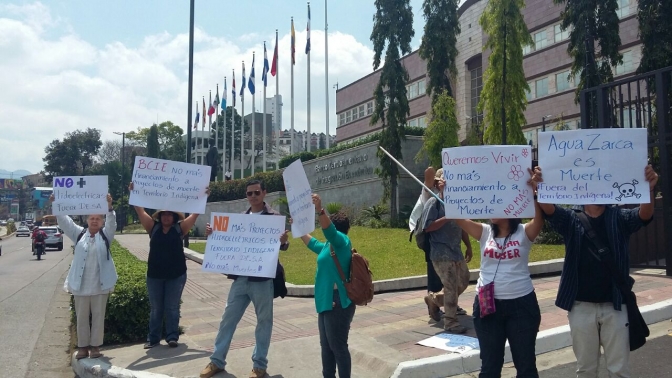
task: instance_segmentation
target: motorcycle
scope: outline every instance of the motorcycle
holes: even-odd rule
[[[37,260],[41,260],[41,255],[45,254],[45,244],[46,243],[42,242],[35,241],[35,246],[34,244],[35,252],[36,257],[37,255]]]

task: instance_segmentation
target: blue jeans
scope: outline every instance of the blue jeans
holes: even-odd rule
[[[257,321],[255,332],[255,338],[256,344],[252,355],[253,367],[266,370],[268,362],[267,358],[273,326],[273,279],[262,281],[249,281],[248,277],[240,276],[233,283],[229,292],[226,306],[215,341],[214,350],[210,358],[211,362],[220,368],[224,368],[226,364],[226,359],[235,330],[251,301],[254,305]]]
[[[149,332],[147,341],[153,344],[160,342],[162,333],[162,325],[165,317],[166,341],[177,341],[179,337],[180,302],[182,293],[187,279],[187,274],[186,273],[174,279],[159,279],[147,277],[146,281],[149,297],[151,312],[150,310]]]
[[[480,308],[477,295],[474,303],[473,310],[474,325],[480,346],[480,356],[482,363],[479,378],[501,377],[501,373],[504,362],[505,344],[508,338],[512,357],[517,373],[517,378],[539,377],[536,365],[535,343],[541,320],[540,310],[534,290],[525,296],[509,300],[495,300],[495,313],[489,315],[484,318],[480,318]]]
[[[350,326],[354,316],[356,306],[353,302],[346,308],[341,307],[338,290],[334,290],[334,306],[332,310],[322,312],[318,314],[318,326],[320,338],[322,365],[322,373],[324,378],[336,378],[336,368],[338,366],[339,378],[350,378],[351,374],[351,356],[348,347],[348,339]]]

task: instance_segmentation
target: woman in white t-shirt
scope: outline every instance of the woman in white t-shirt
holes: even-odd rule
[[[539,377],[536,365],[535,343],[541,319],[541,314],[528,267],[531,246],[541,230],[544,222],[543,215],[536,198],[537,182],[541,180],[530,170],[531,178],[528,182],[534,192],[535,216],[530,222],[523,224],[520,219],[492,219],[489,225],[467,220],[456,220],[457,224],[472,237],[479,240],[481,256],[479,277],[473,311],[474,324],[480,346],[480,356],[482,363],[480,377],[500,377],[504,361],[505,343],[509,341],[513,361],[517,371],[517,377]],[[494,281],[494,299],[488,300],[488,293],[492,294],[492,285]],[[479,296],[486,305],[482,307]]]

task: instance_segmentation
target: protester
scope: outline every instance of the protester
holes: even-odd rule
[[[431,301],[426,300],[430,306],[434,303],[437,307],[442,301],[444,306],[443,325],[447,332],[458,334],[465,333],[468,329],[461,325],[457,319],[458,311],[458,298],[468,286],[469,280],[469,272],[467,264],[472,259],[472,252],[468,238],[454,221],[445,218],[445,207],[433,196],[425,202],[422,218],[420,222],[429,240],[430,248],[430,259],[443,285],[443,293],[431,293]],[[439,169],[435,175],[436,187],[439,196],[442,200],[445,183],[443,176],[443,169]],[[465,239],[467,247],[464,257],[460,248],[460,241]]]
[[[148,257],[146,282],[150,304],[150,312],[149,331],[144,348],[149,349],[160,344],[164,319],[165,317],[165,339],[170,347],[177,347],[179,338],[180,301],[187,278],[187,269],[182,238],[187,235],[197,220],[199,214],[192,213],[187,217],[181,212],[165,210],[156,211],[150,216],[143,207],[134,206],[140,222],[149,235],[150,239],[150,248]],[[129,186],[129,191],[133,191],[134,187],[132,181]],[[207,188],[206,195],[210,194]]]
[[[302,240],[311,251],[317,254],[317,267],[315,277],[315,304],[318,315],[318,327],[320,338],[322,365],[322,376],[326,378],[335,378],[337,365],[340,378],[349,378],[351,374],[351,357],[348,347],[348,341],[350,326],[354,316],[356,305],[349,299],[331,251],[336,255],[346,277],[350,277],[350,269],[352,258],[352,243],[347,235],[350,227],[349,219],[344,213],[340,212],[329,216],[322,207],[321,198],[315,193],[312,197],[316,210],[319,209],[318,218],[327,243],[322,242],[308,234],[301,237]]]
[[[541,319],[540,310],[528,267],[531,246],[543,227],[544,219],[535,197],[535,217],[529,222],[523,225],[520,219],[492,219],[489,225],[459,218],[455,222],[472,237],[479,240],[481,257],[477,291],[487,298],[488,284],[494,284],[494,313],[487,314],[491,309],[482,309],[479,301],[479,294],[475,299],[473,309],[473,320],[480,346],[481,370],[479,378],[500,377],[504,362],[505,344],[508,339],[517,377],[539,377],[536,365],[535,345]],[[536,190],[539,177],[531,172],[531,178],[528,182],[532,191]]]
[[[268,361],[267,357],[270,344],[273,322],[273,309],[274,287],[272,278],[228,275],[234,281],[229,292],[226,306],[215,341],[214,350],[210,358],[211,362],[201,371],[200,378],[208,378],[220,372],[225,371],[226,359],[235,330],[250,302],[254,305],[257,321],[255,332],[255,338],[256,344],[252,356],[253,368],[249,376],[251,378],[259,378],[269,376],[266,372]],[[243,213],[247,214],[270,215],[280,215],[263,201],[267,192],[263,181],[253,180],[246,184],[246,196],[250,207]],[[280,238],[281,245],[280,250],[288,250],[288,232],[284,231]],[[206,235],[210,235],[213,229],[207,223],[206,230]]]
[[[427,270],[427,294],[423,297],[427,307],[430,318],[436,322],[440,321],[444,314],[440,309],[444,304],[443,285],[439,276],[437,273],[431,260],[431,248],[430,243],[425,243],[424,251]],[[412,232],[416,227],[416,222],[420,222],[425,203],[433,196],[424,187],[412,212],[409,220],[409,224]],[[434,168],[430,166],[424,171],[425,185],[437,192],[438,179]],[[469,238],[466,232],[462,231],[462,242],[464,242],[466,248],[467,256],[471,256],[473,252]],[[458,305],[456,315],[465,315],[468,313]]]
[[[541,209],[553,228],[563,236],[566,253],[560,283],[555,305],[569,312],[568,316],[573,350],[577,360],[577,378],[597,377],[600,357],[600,347],[603,347],[607,370],[612,377],[630,377],[629,364],[629,341],[628,318],[622,296],[606,268],[592,254],[593,245],[588,239],[583,225],[576,211],[550,204],[540,204]],[[658,175],[649,164],[644,171],[651,193],[650,201],[632,209],[597,204],[583,206],[583,210],[596,234],[609,248],[614,264],[623,278],[629,280],[629,258],[628,245],[630,235],[651,222],[654,212],[654,188],[658,180]],[[534,173],[541,182],[542,168],[535,167]]]
[[[102,356],[99,349],[103,343],[105,314],[108,296],[115,286],[117,279],[116,269],[109,250],[109,244],[113,241],[116,228],[116,215],[112,207],[112,195],[107,194],[108,211],[106,215],[89,215],[87,219],[87,229],[78,225],[67,215],[57,215],[58,226],[75,245],[74,255],[69,272],[64,284],[64,289],[74,295],[75,309],[77,320],[77,341],[78,351],[75,357],[81,359],[86,357],[97,358]],[[54,202],[53,193],[49,201]],[[105,221],[103,228],[103,217]]]

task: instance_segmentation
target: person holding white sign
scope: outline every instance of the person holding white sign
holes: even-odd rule
[[[112,206],[112,196],[107,193],[107,215],[88,215],[87,220],[87,229],[78,225],[68,215],[57,215],[58,225],[75,245],[74,255],[69,272],[64,284],[65,291],[73,294],[75,302],[75,310],[77,318],[77,341],[78,351],[75,357],[81,359],[86,357],[97,358],[102,356],[99,349],[103,342],[105,314],[108,296],[113,290],[118,278],[113,260],[110,253],[109,247],[114,237],[116,229],[116,215]],[[53,203],[55,199],[53,193],[49,199]]]
[[[255,338],[256,344],[252,355],[253,367],[249,377],[254,378],[269,377],[266,372],[268,361],[267,357],[271,339],[273,320],[274,278],[229,275],[228,277],[234,280],[228,295],[225,309],[214,344],[214,350],[210,358],[210,362],[200,373],[200,378],[209,378],[225,370],[227,356],[235,330],[250,302],[254,305],[257,321],[255,332]],[[243,213],[248,214],[271,215],[281,215],[265,203],[266,188],[262,180],[252,180],[247,183],[245,192],[250,207]],[[279,250],[287,250],[289,246],[287,230],[280,237],[281,246]],[[211,225],[206,224],[206,235],[209,236],[212,232]],[[282,268],[278,261],[278,271]]]
[[[163,323],[165,318],[166,341],[170,347],[177,347],[179,338],[180,300],[187,278],[187,269],[183,243],[183,239],[189,232],[200,214],[192,213],[187,217],[181,212],[166,210],[160,210],[155,212],[150,216],[143,207],[134,206],[140,222],[149,235],[150,239],[146,281],[150,304],[150,310],[149,331],[144,348],[149,349],[160,344]],[[134,185],[132,181],[129,185],[129,191],[133,191]],[[208,187],[205,195],[209,194]]]
[[[626,304],[619,289],[615,284],[610,271],[598,257],[604,258],[589,236],[580,218],[584,212],[588,223],[595,233],[594,239],[601,239],[606,248],[607,254],[621,278],[631,285],[635,282],[629,275],[629,236],[652,221],[654,213],[654,188],[658,180],[658,175],[650,164],[644,168],[645,180],[649,183],[650,201],[632,209],[598,204],[583,205],[583,211],[574,211],[557,205],[544,203],[540,204],[542,211],[554,229],[563,236],[566,252],[560,284],[555,305],[569,312],[568,316],[573,348],[577,361],[577,378],[596,377],[598,373],[601,346],[603,350],[609,375],[615,377],[630,377],[629,364],[630,344],[629,321]],[[541,168],[535,167],[534,174],[541,180],[542,173]]]
[[[312,199],[316,210],[319,209],[319,222],[327,242],[322,242],[308,234],[301,236],[302,240],[311,251],[317,254],[317,267],[315,277],[315,304],[318,315],[318,327],[320,338],[322,366],[322,375],[326,378],[335,377],[337,365],[339,378],[349,378],[351,374],[351,357],[348,347],[348,339],[350,326],[354,316],[356,306],[348,297],[346,289],[337,269],[332,252],[336,255],[346,277],[350,277],[350,268],[352,260],[352,245],[348,233],[350,226],[349,218],[342,211],[329,216],[322,207],[321,198],[316,194],[312,194]]]
[[[508,339],[514,365],[517,371],[517,377],[539,377],[536,365],[535,345],[541,319],[540,309],[533,285],[528,265],[530,252],[533,242],[540,233],[544,223],[543,214],[535,198],[535,217],[529,222],[523,225],[520,218],[498,219],[491,219],[490,225],[465,219],[456,219],[455,222],[472,237],[479,240],[481,253],[480,270],[473,310],[474,325],[480,345],[481,377],[500,377],[504,361],[505,344]],[[540,176],[532,176],[528,183],[532,188],[536,188]]]

